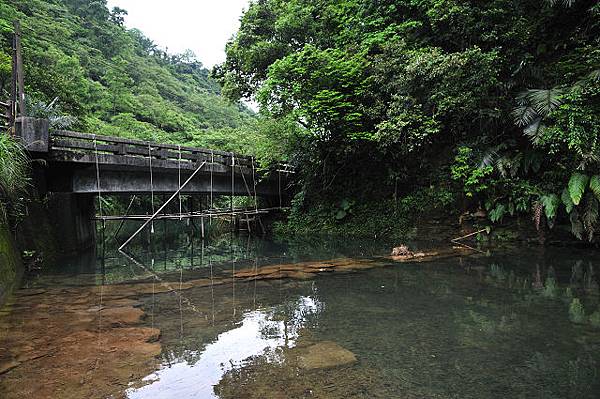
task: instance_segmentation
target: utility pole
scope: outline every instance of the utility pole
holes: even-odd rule
[[[18,116],[26,116],[27,114],[26,110],[25,95],[24,79],[23,64],[22,54],[21,39],[21,28],[20,23],[17,19],[14,23],[15,34],[14,37],[14,52],[18,91],[18,101],[19,111]]]
[[[11,86],[10,97],[9,101],[8,114],[8,126],[10,132],[14,128],[14,124],[16,116],[17,92],[17,55],[16,38],[16,34],[17,33],[13,34],[12,47],[12,63]],[[15,20],[15,26],[17,23]]]
[[[21,39],[21,28],[19,20],[14,20],[14,33],[12,43],[12,70],[10,94],[10,98],[7,104],[2,103],[2,106],[6,106],[6,114],[4,117],[7,123],[8,131],[14,133],[15,119],[20,116],[26,116],[25,94],[23,66]]]

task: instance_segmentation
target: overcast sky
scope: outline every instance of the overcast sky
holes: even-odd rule
[[[180,53],[187,49],[191,49],[202,63],[208,68],[225,60],[224,48],[230,37],[239,29],[239,19],[243,10],[247,8],[249,0],[108,0],[109,8],[117,6],[128,11],[126,22],[127,28],[136,28],[140,30],[162,48],[168,48],[169,53]]]

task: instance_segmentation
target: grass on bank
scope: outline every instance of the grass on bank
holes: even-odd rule
[[[29,160],[23,147],[17,140],[5,133],[0,133],[0,221],[6,220],[9,211],[17,206],[30,183],[29,170]]]

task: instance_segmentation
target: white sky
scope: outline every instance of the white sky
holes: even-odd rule
[[[116,6],[127,10],[126,24],[127,28],[136,28],[140,30],[160,47],[168,49],[169,53],[180,53],[188,49],[192,50],[205,67],[209,68],[226,60],[224,51],[226,43],[239,28],[239,19],[243,10],[247,8],[250,0],[108,0],[108,5],[110,9]]]

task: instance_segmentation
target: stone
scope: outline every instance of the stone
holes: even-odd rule
[[[324,341],[305,348],[302,354],[298,356],[298,364],[300,368],[308,370],[319,369],[323,369],[336,367],[353,364],[357,362],[356,356],[350,351],[331,341]]]
[[[400,245],[400,246],[393,248],[391,255],[392,256],[410,256],[414,254],[412,252],[407,245]]]
[[[125,325],[136,324],[140,323],[144,313],[141,309],[132,307],[117,307],[113,308],[104,309],[99,312],[102,317],[102,321],[107,324],[113,326],[120,326]]]
[[[14,359],[0,359],[0,375],[1,375],[17,367],[22,363]]]
[[[284,277],[289,278],[303,280],[311,279],[314,278],[314,275],[301,271],[285,271],[283,274]]]

